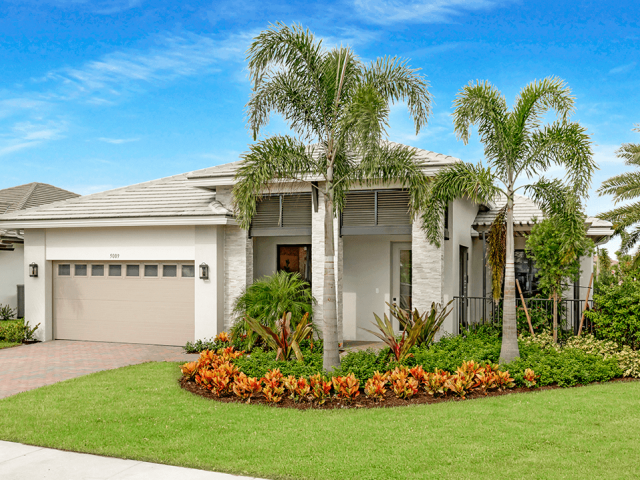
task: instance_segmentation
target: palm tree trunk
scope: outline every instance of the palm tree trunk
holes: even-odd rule
[[[513,213],[513,199],[509,197],[507,201],[506,222],[507,229],[506,236],[506,248],[505,279],[503,309],[503,333],[500,360],[503,364],[510,362],[519,356],[517,332],[516,307],[515,275],[514,260],[514,236]]]
[[[323,366],[325,370],[330,371],[339,366],[340,362],[338,343],[337,320],[337,301],[336,294],[335,261],[334,234],[333,211],[331,185],[327,181],[327,191],[325,196],[324,237],[325,250],[323,296],[323,359]]]

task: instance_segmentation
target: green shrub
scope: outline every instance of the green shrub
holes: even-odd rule
[[[368,379],[372,377],[375,371],[383,372],[391,369],[392,364],[390,364],[391,354],[389,348],[385,348],[378,353],[372,350],[349,352],[342,358],[340,367],[331,372],[330,376],[346,376],[351,373],[353,373],[362,386]]]
[[[11,342],[20,343],[20,342],[32,340],[35,332],[40,324],[39,324],[34,327],[30,327],[29,322],[25,322],[23,318],[19,320],[10,322],[5,325],[0,325],[0,340]]]
[[[14,310],[8,305],[4,305],[0,304],[0,320],[8,320],[12,319],[15,314],[15,310]]]
[[[598,339],[613,341],[622,345],[627,345],[635,350],[640,349],[640,283],[632,277],[627,277],[621,283],[602,287],[598,293],[594,295],[594,303],[598,307],[585,315],[593,322],[595,335]]]
[[[304,356],[304,361],[288,361],[276,360],[276,352],[272,350],[266,352],[260,348],[255,348],[250,355],[233,360],[234,364],[249,377],[254,377],[261,378],[270,370],[278,368],[284,376],[293,375],[297,377],[303,377],[307,378],[319,372],[323,371],[322,364],[322,349],[314,347],[313,351],[307,348],[301,348]]]

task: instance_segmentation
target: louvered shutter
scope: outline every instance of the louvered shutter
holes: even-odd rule
[[[347,193],[342,214],[342,224],[346,227],[359,227],[363,226],[372,227],[376,225],[375,216],[375,192],[371,191],[363,191],[361,192],[353,192]]]
[[[409,212],[409,193],[405,191],[378,191],[377,208],[377,225],[382,226],[411,225],[411,218]]]
[[[283,228],[292,228],[311,227],[312,222],[311,217],[312,201],[310,193],[301,194],[283,195],[282,218]]]
[[[311,214],[312,204],[311,193],[300,193],[298,194],[282,194],[263,197],[256,205],[256,213],[252,220],[250,232],[251,236],[286,236],[311,235]]]
[[[281,226],[280,217],[280,196],[266,196],[256,203],[256,213],[252,220],[252,228],[260,229],[261,228],[276,228]]]
[[[378,191],[355,191],[347,193],[341,219],[341,235],[392,234],[400,234],[404,235],[411,234],[411,217],[409,213],[409,193],[401,190],[382,190]]]

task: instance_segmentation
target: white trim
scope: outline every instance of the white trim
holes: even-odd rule
[[[28,220],[17,219],[15,220],[0,220],[0,225],[3,228],[17,228],[21,229],[42,228],[68,228],[101,227],[142,226],[175,226],[198,225],[237,225],[236,219],[223,215],[209,216],[161,217],[121,218],[100,218],[78,219],[56,219]]]

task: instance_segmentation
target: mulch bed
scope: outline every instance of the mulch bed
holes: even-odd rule
[[[378,401],[367,398],[362,391],[359,396],[350,402],[335,398],[330,398],[322,405],[309,401],[297,403],[285,396],[279,404],[273,404],[266,402],[262,393],[256,395],[250,399],[250,404],[259,404],[282,408],[293,408],[301,410],[316,409],[326,410],[352,408],[384,408],[426,404],[432,404],[455,401],[460,401],[514,394],[556,389],[563,388],[556,385],[547,386],[531,388],[519,387],[501,391],[496,390],[485,393],[477,392],[471,392],[464,398],[457,397],[450,395],[442,397],[434,397],[422,391],[407,400],[397,398],[388,388],[384,400]],[[235,396],[218,397],[207,389],[183,377],[179,381],[181,388],[197,395],[223,403],[248,403]],[[639,381],[634,378],[615,378],[609,382],[624,381]],[[576,385],[580,387],[585,385]]]

